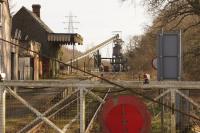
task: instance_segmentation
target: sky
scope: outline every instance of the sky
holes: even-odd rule
[[[106,40],[113,36],[113,31],[121,31],[122,39],[127,43],[129,38],[132,36],[141,34],[145,31],[143,30],[145,26],[151,23],[151,17],[146,13],[145,8],[141,5],[141,0],[129,0],[126,2],[120,2],[120,0],[55,0],[13,0],[14,6],[13,11],[16,12],[23,6],[24,6],[30,10],[32,10],[32,4],[41,4],[41,18],[54,32],[59,33],[64,33],[68,31],[64,28],[68,28],[68,25],[63,23],[69,21],[67,17],[71,13],[74,17],[73,22],[80,22],[74,24],[74,28],[79,28],[75,32],[79,33],[84,39],[83,46],[77,46],[77,49],[83,52],[84,51]],[[113,46],[108,46],[102,50],[104,54],[110,54],[109,50]]]

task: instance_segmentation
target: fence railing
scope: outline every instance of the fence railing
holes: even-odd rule
[[[80,133],[87,133],[92,132],[91,128],[94,123],[98,113],[107,96],[112,94],[114,90],[116,95],[122,94],[120,92],[116,94],[119,87],[100,81],[91,81],[69,80],[42,80],[38,81],[6,81],[0,82],[0,133],[13,132],[11,131],[5,131],[15,128],[15,132],[21,133],[28,132],[30,133],[41,129],[45,129],[44,132],[55,132],[64,133],[69,131],[70,126],[75,125],[74,129],[78,129]],[[162,102],[166,105],[170,105],[171,109],[166,107],[163,105],[155,105],[155,102],[150,101],[143,99],[152,113],[153,118],[152,121],[152,130],[157,130],[160,132],[165,130],[173,133],[184,130],[185,127],[177,127],[177,117],[181,112],[177,112],[176,108],[180,108],[177,105],[177,96],[185,99],[186,103],[190,103],[190,106],[184,107],[183,116],[189,118],[187,127],[190,127],[190,130],[197,130],[200,116],[198,112],[200,99],[193,99],[184,91],[189,91],[198,97],[200,95],[200,82],[190,82],[186,81],[184,82],[178,81],[152,82],[149,84],[143,84],[142,82],[126,81],[116,81],[115,83],[128,88],[126,90],[130,89],[138,91],[146,97],[146,95],[154,97],[153,100]],[[19,123],[20,126],[14,127],[9,127],[13,121]],[[12,87],[16,88],[17,92],[13,91]],[[43,127],[51,127],[48,130]],[[70,93],[66,94],[66,90],[68,93],[70,89]],[[154,127],[155,125],[159,125],[159,127]],[[178,103],[182,106],[185,104]],[[97,93],[102,91],[104,93]],[[93,110],[87,110],[91,108]],[[91,102],[92,100],[96,102]],[[199,95],[196,92],[199,92]],[[99,91],[92,91],[97,90]]]

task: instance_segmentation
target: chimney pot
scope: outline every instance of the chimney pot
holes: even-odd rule
[[[41,6],[38,4],[33,4],[32,7],[32,11],[36,16],[40,18],[40,10]]]

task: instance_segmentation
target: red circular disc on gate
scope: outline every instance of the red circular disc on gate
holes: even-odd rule
[[[114,98],[112,97],[108,98],[103,106],[101,114],[101,124],[103,128],[103,133],[146,133],[150,132],[151,124],[151,118],[147,108],[143,102],[139,99],[133,96],[119,96]]]

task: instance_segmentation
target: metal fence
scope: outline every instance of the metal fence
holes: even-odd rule
[[[119,88],[115,86],[101,82],[72,80],[57,80],[52,81],[5,81],[0,83],[0,100],[0,133],[22,133],[26,132],[31,133],[49,133],[53,132],[66,133],[96,133],[101,132],[100,124],[98,119],[98,115],[105,100],[108,95],[112,95],[113,96],[130,94],[129,90],[121,92],[113,92],[113,90],[119,90]],[[200,83],[198,82],[153,82],[148,85],[145,85],[141,82],[131,82],[121,81],[116,83],[127,87],[141,94],[140,98],[146,103],[152,115],[152,132],[174,133],[176,132],[185,133],[194,132],[194,133],[199,131],[199,122]],[[176,100],[176,94],[190,103],[189,112],[181,112],[177,111]],[[184,124],[177,124],[177,118],[179,112],[184,121]],[[164,106],[148,100],[146,96],[150,97],[154,100],[164,104]],[[190,90],[190,97],[182,92],[184,90]],[[13,91],[13,87],[17,88],[17,92]],[[180,104],[184,106],[184,103]]]

